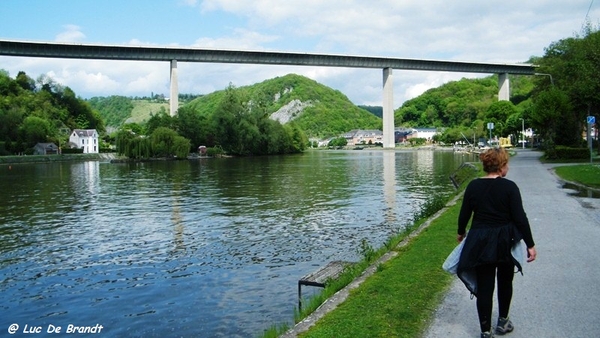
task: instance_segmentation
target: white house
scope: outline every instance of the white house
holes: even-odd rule
[[[438,132],[436,128],[413,128],[411,133],[406,137],[409,138],[421,138],[426,139],[427,142],[432,142],[433,138],[434,135],[438,134]]]
[[[77,146],[77,148],[83,149],[83,153],[99,153],[99,149],[98,134],[95,129],[74,129],[69,137],[69,141]]]

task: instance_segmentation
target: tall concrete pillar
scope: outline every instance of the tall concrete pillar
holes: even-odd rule
[[[177,65],[177,60],[171,60],[170,65],[170,116],[175,116],[177,112],[178,106],[178,88]]]
[[[498,87],[499,85],[498,100],[501,101],[508,101],[510,100],[510,96],[509,83],[508,73],[500,73],[502,74],[498,74]]]
[[[383,148],[395,148],[395,135],[393,103],[393,83],[392,68],[384,68],[383,71],[383,136]]]

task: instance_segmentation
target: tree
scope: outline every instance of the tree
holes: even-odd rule
[[[337,137],[339,138],[335,138],[329,141],[328,146],[331,147],[343,147],[347,145],[347,140],[343,137]]]
[[[152,152],[152,156],[157,157],[171,157],[186,158],[189,153],[190,147],[190,141],[178,135],[174,130],[164,127],[159,127],[149,136]]]
[[[573,120],[566,121],[563,117],[569,114],[572,109],[568,96],[566,93],[555,88],[550,89],[542,92],[536,97],[531,116],[532,124],[541,133],[546,150],[546,156],[549,158],[555,158],[556,154],[555,149],[556,145],[565,142],[562,138],[566,135],[574,133],[573,129],[574,125]]]
[[[18,85],[23,89],[27,91],[34,91],[35,87],[35,81],[29,77],[27,76],[25,72],[20,71],[17,76],[15,80]]]
[[[513,103],[509,101],[496,101],[489,106],[486,112],[486,121],[494,123],[494,133],[502,137],[506,135],[511,130],[509,129],[507,123],[509,116],[516,114],[516,109]]]
[[[550,144],[554,144],[570,146],[580,146],[581,138],[587,115],[595,115],[598,119],[600,112],[600,82],[596,76],[600,71],[600,32],[589,25],[583,29],[582,35],[560,40],[551,44],[545,51],[544,57],[539,60],[539,73],[550,74],[553,78],[540,76],[537,80],[538,85],[535,92],[539,104],[547,104],[553,97],[557,104],[569,105],[569,109],[564,110],[564,106],[552,108],[554,110],[563,109],[560,115],[560,126],[552,126],[553,130],[545,130],[545,134],[553,136]],[[555,90],[559,90],[563,94],[551,93]]]
[[[23,122],[20,128],[21,135],[22,139],[26,142],[29,147],[33,147],[36,143],[41,142],[46,142],[48,138],[52,133],[49,123],[45,120],[41,118],[33,116],[28,116]]]
[[[206,117],[200,115],[195,111],[188,107],[184,106],[179,108],[175,120],[176,129],[180,135],[190,140],[192,147],[196,147],[203,145],[210,147],[215,145],[209,136],[212,132],[211,127]]]
[[[291,135],[291,143],[292,149],[288,152],[294,153],[301,152],[305,150],[308,144],[308,139],[304,133],[299,126],[294,123],[292,123],[285,126],[289,131],[287,133]]]
[[[240,134],[238,124],[240,123],[245,111],[242,101],[234,87],[231,85],[225,90],[225,95],[213,115],[213,126],[217,142],[226,152],[241,155],[243,154],[242,144],[240,144]]]
[[[523,122],[520,120],[524,118],[522,113],[514,113],[507,118],[505,128],[505,135],[512,135],[514,140],[515,144],[518,143],[519,139],[519,135],[520,135],[523,128]]]
[[[172,129],[176,129],[176,124],[175,119],[168,114],[165,108],[161,106],[161,108],[157,114],[152,114],[146,124],[146,133],[149,135],[153,133],[157,129],[161,127]]]

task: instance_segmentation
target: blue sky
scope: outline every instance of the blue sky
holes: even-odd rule
[[[199,47],[206,48],[306,52],[446,60],[509,63],[525,62],[531,56],[543,56],[545,47],[560,39],[571,37],[580,32],[586,21],[597,27],[600,22],[600,5],[592,0],[553,1],[549,0],[506,1],[380,0],[160,0],[2,0],[0,28],[0,39],[95,44]],[[35,79],[43,74],[74,90],[81,97],[118,95],[131,96],[147,96],[153,93],[169,93],[169,63],[0,57],[0,69],[6,70],[13,77],[22,70]],[[378,70],[314,67],[178,63],[180,93],[204,94],[223,89],[229,85],[243,86],[291,73],[304,75],[344,93],[356,104],[382,105],[382,72]],[[488,75],[394,70],[394,106],[398,107],[406,100],[419,95],[426,90],[463,77],[476,77]]]

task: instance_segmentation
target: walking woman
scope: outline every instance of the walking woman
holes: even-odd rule
[[[495,334],[502,335],[513,331],[514,327],[509,318],[509,313],[513,290],[512,282],[516,267],[520,273],[522,267],[511,253],[512,246],[522,239],[527,247],[527,262],[533,262],[537,254],[529,222],[523,207],[519,187],[512,181],[504,178],[508,171],[508,152],[503,148],[493,148],[482,152],[480,156],[486,176],[471,181],[466,188],[458,220],[458,242],[465,241],[457,271],[458,276],[477,299],[477,306],[482,338],[493,337],[491,317],[496,276],[498,287],[498,304],[499,316],[495,330]],[[465,240],[467,225],[472,216],[471,226]]]

